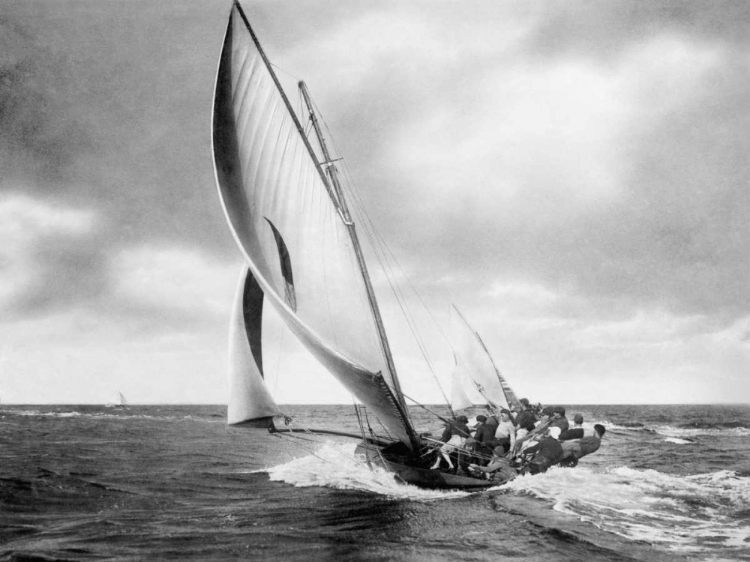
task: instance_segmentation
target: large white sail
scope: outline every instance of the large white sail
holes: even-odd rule
[[[452,305],[450,319],[451,341],[456,359],[456,364],[462,376],[470,383],[474,390],[478,391],[488,403],[503,408],[510,408],[519,404],[515,394],[496,367],[492,358],[478,333],[474,331],[456,307]]]
[[[394,436],[408,444],[413,440],[413,432],[383,351],[351,235],[313,153],[239,5],[234,2],[218,69],[214,104],[213,141],[215,168],[220,195],[229,224],[254,278],[262,292],[290,329],[312,354],[366,406]]]

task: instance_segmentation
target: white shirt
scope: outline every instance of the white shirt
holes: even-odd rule
[[[503,421],[501,420],[496,430],[495,435],[495,439],[508,438],[515,435],[515,427],[511,421]]]

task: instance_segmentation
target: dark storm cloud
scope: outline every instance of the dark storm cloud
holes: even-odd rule
[[[75,306],[108,292],[107,260],[124,245],[162,240],[180,244],[207,244],[228,255],[233,251],[215,193],[209,141],[210,108],[215,60],[220,44],[225,12],[206,3],[90,2],[61,3],[15,3],[4,7],[1,33],[3,52],[0,61],[0,155],[5,170],[0,192],[29,194],[47,199],[49,204],[95,212],[101,220],[88,237],[59,237],[52,246],[44,235],[39,237],[27,256],[40,262],[35,279],[14,304],[15,313]]]
[[[0,22],[0,110],[0,157],[3,163],[3,174],[6,179],[17,175],[31,180],[31,186],[60,182],[69,174],[71,166],[80,152],[91,148],[92,143],[84,127],[79,123],[65,118],[69,96],[69,84],[64,74],[60,74],[60,67],[65,68],[66,62],[62,54],[39,45],[28,28],[18,21],[3,18]]]
[[[432,213],[431,202],[411,198],[412,186],[394,173],[386,157],[393,133],[405,122],[427,119],[441,108],[459,116],[474,104],[488,72],[509,62],[502,47],[485,53],[465,50],[474,30],[481,30],[508,10],[508,3],[458,7],[450,3],[245,3],[243,5],[272,60],[285,70],[307,78],[313,91],[328,95],[320,103],[352,166],[366,205],[400,251],[410,253],[419,270],[432,279],[457,269],[470,273],[475,289],[500,278],[534,281],[578,295],[618,300],[626,307],[664,305],[672,310],[711,312],[732,316],[748,309],[743,270],[747,266],[747,59],[732,59],[718,70],[704,92],[695,92],[687,108],[632,124],[623,143],[629,165],[626,181],[627,197],[580,220],[545,226],[506,224],[495,218],[472,215],[466,193],[457,190],[449,213]],[[227,258],[237,255],[215,194],[208,133],[214,70],[229,3],[169,2],[16,3],[6,7],[2,140],[15,172],[25,180],[24,188],[63,196],[70,205],[92,208],[104,219],[89,240],[71,240],[69,260],[48,260],[44,278],[27,302],[41,306],[56,299],[71,303],[106,290],[105,257],[124,245],[157,241],[208,247]],[[511,56],[536,60],[617,57],[658,34],[675,33],[721,44],[730,50],[747,43],[745,3],[695,3],[695,2],[525,3],[520,24],[528,25]],[[383,25],[384,42],[352,71],[318,55],[284,69],[285,62],[322,45],[325,38],[368,16]],[[439,30],[440,53],[431,61],[389,48],[389,41],[406,42],[420,11],[419,24]],[[486,161],[454,162],[446,159],[433,163],[451,173],[485,165]],[[324,76],[346,81],[346,87],[330,87]],[[355,82],[356,69],[366,68],[365,78]],[[332,74],[320,74],[319,68],[333,68]],[[66,286],[46,294],[44,287]],[[451,26],[440,18],[451,13]]]
[[[13,82],[6,84],[13,109],[4,116],[14,125],[5,131],[6,142],[16,153],[31,153],[16,169],[30,180],[27,162],[31,158],[48,167],[65,165],[65,182],[28,181],[28,189],[66,190],[71,200],[85,201],[108,212],[112,224],[106,240],[136,238],[146,233],[166,237],[212,236],[213,228],[200,229],[202,224],[218,220],[221,214],[215,199],[209,137],[213,77],[226,11],[208,3],[84,2],[65,3],[19,3],[6,10],[6,26],[23,31],[15,34]]]

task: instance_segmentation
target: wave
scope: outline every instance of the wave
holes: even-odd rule
[[[397,481],[393,473],[378,467],[368,467],[361,457],[355,456],[356,443],[343,444],[327,441],[309,448],[309,454],[278,466],[264,469],[272,481],[282,481],[298,487],[324,486],[334,488],[373,492],[391,498],[418,501],[432,501],[466,497],[471,494],[467,492],[455,491],[427,490]]]
[[[748,429],[744,423],[744,422],[735,421],[727,422],[719,422],[719,423],[703,421],[695,421],[681,424],[677,427],[688,429]]]
[[[518,497],[531,496],[550,502],[553,510],[576,518],[581,522],[638,544],[645,544],[673,555],[704,554],[717,551],[730,555],[749,554],[750,528],[746,523],[750,507],[750,477],[733,471],[724,471],[688,476],[669,475],[655,470],[640,470],[627,467],[614,467],[601,472],[585,467],[566,469],[556,467],[543,474],[522,476],[504,485],[488,490]],[[324,442],[310,449],[309,453],[284,464],[263,469],[273,481],[282,481],[298,487],[320,486],[370,492],[395,499],[426,502],[466,498],[473,493],[454,491],[426,490],[398,482],[391,473],[377,468],[371,469],[353,454],[357,444]]]
[[[684,439],[673,437],[667,437],[664,441],[670,443],[683,445],[684,444],[696,444],[696,442],[692,440],[688,439]]]
[[[682,554],[707,552],[719,549],[747,554],[750,530],[746,523],[746,516],[750,507],[750,479],[730,470],[685,477],[665,474],[654,470],[638,470],[625,467],[612,468],[603,472],[594,472],[589,468],[579,467],[573,470],[554,468],[542,475],[520,477],[504,486],[518,493],[527,493],[551,502],[555,510],[572,515],[601,529],[634,541],[644,541],[663,550]]]
[[[742,426],[722,427],[718,426],[704,427],[695,427],[673,426],[667,425],[654,428],[653,432],[663,436],[675,438],[688,438],[706,435],[708,436],[720,434],[724,436],[737,436],[741,437],[750,435],[750,428]]]
[[[688,438],[703,435],[727,435],[746,436],[750,435],[750,427],[745,426],[742,422],[708,423],[702,423],[698,422],[678,425],[652,425],[635,422],[614,423],[605,421],[601,421],[607,430],[614,433],[628,434],[644,432],[675,438]]]
[[[0,410],[0,415],[27,417],[78,418],[98,418],[125,420],[137,420],[142,419],[164,421],[185,421],[185,420],[208,423],[226,423],[223,415],[210,415],[206,417],[186,414],[170,415],[154,415],[139,413],[123,413],[122,409],[118,413],[105,410],[99,411],[80,412],[75,410],[67,411],[16,410]]]
[[[74,417],[90,415],[91,414],[85,414],[77,411],[61,412],[45,412],[37,410],[0,410],[0,414],[25,417]],[[110,417],[117,417],[113,415]]]

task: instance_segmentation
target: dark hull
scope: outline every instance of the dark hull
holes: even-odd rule
[[[394,473],[399,480],[424,488],[435,489],[472,490],[479,490],[499,485],[500,482],[462,475],[443,472],[417,466],[412,466],[388,459],[383,453],[383,447],[367,442],[362,442],[357,446],[355,454],[364,455],[371,464],[382,467]]]

